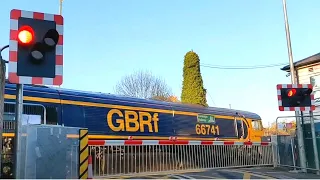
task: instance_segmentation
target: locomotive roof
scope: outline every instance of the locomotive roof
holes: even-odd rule
[[[142,104],[146,104],[152,106],[163,106],[170,107],[176,109],[182,109],[181,111],[197,112],[202,113],[220,114],[223,115],[236,116],[236,112],[246,117],[254,119],[262,119],[259,115],[255,113],[247,111],[216,107],[204,107],[197,105],[179,103],[171,102],[167,102],[149,99],[144,99],[124,96],[107,93],[98,92],[86,91],[71,89],[56,87],[47,86],[33,85],[24,85],[24,90],[30,90],[46,92],[58,92],[61,94],[69,95],[88,98],[89,97],[100,99],[108,99],[120,101],[124,102],[128,102]],[[14,84],[7,83],[7,87],[15,87]]]

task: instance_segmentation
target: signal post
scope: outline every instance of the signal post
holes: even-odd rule
[[[278,84],[277,87],[278,102],[278,106],[280,111],[301,111],[301,112],[305,111],[309,111],[312,136],[314,153],[315,163],[317,171],[317,174],[319,174],[319,163],[317,146],[314,123],[313,112],[315,109],[315,104],[314,95],[312,94],[313,88],[311,84]],[[306,160],[305,153],[303,150],[303,154],[299,154],[301,164],[303,171],[306,167]],[[301,131],[298,131],[298,139],[299,138],[303,139],[303,133],[299,133]],[[299,149],[304,149],[304,143],[300,144],[299,142],[298,146],[303,146],[303,148],[299,147]],[[302,126],[299,124],[297,124],[297,127]]]
[[[44,85],[61,85],[63,78],[63,17],[60,15],[50,14],[13,9],[10,13],[10,34],[9,53],[8,78],[10,83],[17,84],[16,99],[16,105],[15,120],[16,124],[15,129],[15,166],[14,175],[16,179],[20,179],[19,170],[20,172],[20,166],[19,155],[20,151],[21,121],[23,110],[23,84]]]

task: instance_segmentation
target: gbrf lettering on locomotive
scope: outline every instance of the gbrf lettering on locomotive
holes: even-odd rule
[[[159,131],[158,126],[159,117],[158,119],[158,113],[154,113],[139,111],[124,110],[122,111],[118,109],[112,109],[108,112],[107,117],[107,122],[110,129],[117,132],[121,131],[132,132],[157,132]]]

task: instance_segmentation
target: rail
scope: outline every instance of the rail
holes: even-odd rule
[[[268,142],[238,142],[216,141],[199,141],[177,140],[89,140],[89,152],[93,160],[92,164],[94,177],[104,177],[116,175],[125,175],[137,173],[146,173],[150,172],[154,173],[164,171],[174,171],[185,170],[223,168],[257,166],[268,166],[273,164],[272,144]]]

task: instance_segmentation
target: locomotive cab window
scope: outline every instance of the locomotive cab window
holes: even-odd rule
[[[263,128],[262,129],[262,124],[261,120],[252,120],[252,126],[254,130],[262,130]]]
[[[53,125],[57,125],[58,121],[58,117],[57,108],[53,106],[45,106],[46,110],[46,123],[49,124]]]

